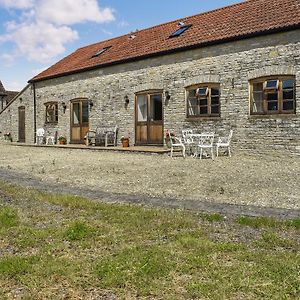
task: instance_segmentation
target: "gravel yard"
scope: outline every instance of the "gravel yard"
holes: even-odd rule
[[[143,154],[102,151],[95,151],[38,147],[23,147],[0,143],[1,156],[0,161],[0,168],[20,173],[50,184],[61,184],[73,188],[86,188],[97,191],[116,194],[178,199],[185,200],[199,200],[217,203],[224,203],[284,208],[300,209],[300,159],[296,156],[284,156],[277,153],[261,156],[235,152],[231,158],[223,157],[213,160],[176,157],[172,159],[166,155]]]

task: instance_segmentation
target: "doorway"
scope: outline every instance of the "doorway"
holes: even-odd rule
[[[25,108],[26,107],[22,106],[18,108],[18,142],[25,143],[26,138],[25,137]]]
[[[135,108],[136,119],[135,142],[136,145],[163,145],[163,114],[162,91],[158,92],[149,92],[136,95]]]
[[[71,143],[84,143],[84,138],[87,133],[89,129],[89,104],[87,99],[77,99],[72,101],[71,102]]]

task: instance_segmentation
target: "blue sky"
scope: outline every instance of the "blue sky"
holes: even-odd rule
[[[80,47],[128,33],[137,29],[141,29],[221,7],[243,1],[241,0],[213,0],[207,1],[185,0],[83,0],[0,0],[0,79],[7,90],[21,90],[26,84],[28,80],[57,61]]]

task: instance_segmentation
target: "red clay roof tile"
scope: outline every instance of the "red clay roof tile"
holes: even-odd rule
[[[170,22],[135,32],[135,39],[130,39],[128,34],[81,48],[71,54],[30,80],[32,82],[65,75],[112,64],[121,63],[127,61],[140,59],[144,57],[157,55],[174,51],[180,51],[184,49],[204,46],[209,44],[225,42],[229,40],[240,39],[250,36],[300,27],[300,0],[249,0],[244,2]],[[185,21],[186,25],[192,24],[193,25],[178,37],[170,38],[170,34],[177,30],[179,21]],[[110,46],[112,47],[97,57],[91,58],[95,53],[103,48]]]

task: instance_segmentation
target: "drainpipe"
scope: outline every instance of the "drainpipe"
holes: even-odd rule
[[[33,89],[33,96],[34,112],[34,143],[36,143],[36,90],[35,83],[32,83]]]

